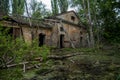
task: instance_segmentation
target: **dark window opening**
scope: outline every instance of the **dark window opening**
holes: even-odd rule
[[[80,37],[80,41],[82,44],[83,37]]]
[[[60,31],[64,31],[63,27],[60,27]]]
[[[64,48],[64,35],[60,35],[60,48]]]
[[[83,45],[83,37],[80,37],[80,42],[82,48]]]
[[[39,46],[43,46],[45,42],[45,34],[40,33],[39,36]]]
[[[75,21],[75,17],[73,16],[71,16],[71,20],[74,21]]]

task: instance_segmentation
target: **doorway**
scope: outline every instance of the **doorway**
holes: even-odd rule
[[[45,42],[45,34],[41,33],[39,35],[39,46],[43,46]]]
[[[60,37],[60,48],[64,48],[64,35],[61,34]]]

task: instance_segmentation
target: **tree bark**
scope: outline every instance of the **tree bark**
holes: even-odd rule
[[[91,15],[90,6],[89,0],[87,0],[88,8],[88,15],[89,23],[89,27],[90,39],[90,46],[93,47],[94,47],[94,41],[93,28],[91,19]]]

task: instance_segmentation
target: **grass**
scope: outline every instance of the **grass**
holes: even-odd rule
[[[83,78],[88,79],[92,77],[94,77],[96,78],[92,80],[112,80],[115,76],[115,79],[114,80],[116,79],[119,80],[119,78],[120,72],[119,74],[120,69],[116,67],[120,65],[120,56],[115,53],[119,53],[117,51],[111,50],[102,50],[98,49],[84,48],[78,48],[74,49],[70,48],[65,48],[61,49],[53,50],[50,54],[55,55],[60,55],[60,56],[68,54],[77,53],[81,53],[82,51],[82,55],[78,55],[78,56],[71,57],[65,60],[61,60],[60,63],[61,64],[56,64],[57,62],[59,63],[58,61],[54,60],[48,60],[45,62],[43,62],[40,68],[40,69],[35,69],[29,70],[24,73],[22,72],[24,79],[29,79],[27,80],[34,78],[36,75],[39,79],[48,77],[49,79],[49,75],[51,78],[54,74],[54,72],[44,75],[46,76],[37,75],[36,72],[40,72],[38,71],[43,68],[47,69],[51,68],[50,69],[54,66],[59,65],[57,66],[62,66],[62,65],[66,67],[67,65],[67,69],[68,67],[71,73],[67,73],[69,76],[66,77],[70,77],[72,78],[77,77],[77,74],[82,80]],[[93,74],[94,72],[89,73],[89,71],[84,73],[85,76],[83,76],[83,72],[85,72],[80,69],[80,67],[84,66],[81,64],[79,65],[79,63],[89,63],[93,65],[89,66],[93,71],[95,69],[91,67],[94,67],[99,71],[100,70],[98,69],[103,70],[100,75],[97,75],[93,76]],[[99,65],[100,66],[101,66],[101,62],[105,62],[103,61],[110,62],[108,66],[108,64],[106,65],[105,63],[105,67],[95,67],[95,64],[95,63],[100,62]],[[20,70],[14,70],[15,73],[18,74],[16,73],[20,74],[19,71]],[[73,62],[72,64],[71,60],[75,62],[77,62],[74,64]],[[13,75],[11,76],[15,77],[18,75]],[[78,63],[77,66],[76,64],[76,63]],[[55,71],[58,73],[60,72]],[[16,78],[12,79],[14,80]],[[35,64],[34,62],[33,64]],[[55,75],[57,75],[56,73]],[[10,76],[9,74],[8,76]],[[79,78],[77,79],[79,80]],[[108,70],[105,70],[106,69]],[[79,72],[81,73],[78,73]],[[118,76],[118,79],[117,78]]]
[[[35,70],[31,70],[26,72],[27,73],[23,73],[25,79],[29,79],[34,77],[37,70],[36,68]]]

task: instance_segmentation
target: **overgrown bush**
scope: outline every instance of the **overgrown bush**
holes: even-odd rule
[[[46,59],[48,54],[50,51],[48,47],[44,45],[45,46],[39,47],[37,41],[38,40],[34,40],[31,46],[31,43],[26,43],[20,38],[18,38],[14,40],[12,38],[7,32],[9,29],[10,28],[3,29],[0,25],[0,54],[1,58],[2,56],[7,54],[8,56],[8,54],[13,56],[13,54],[16,58],[15,62],[16,60],[17,62],[24,61],[35,59],[33,58],[38,57],[40,56],[43,57],[44,61]]]
[[[36,57],[42,57],[44,61],[45,59],[46,61],[47,55],[48,55],[50,51],[48,47],[44,45],[43,47],[39,47],[37,42],[38,41],[34,40],[32,46],[31,43],[25,43],[21,38],[13,39],[13,37],[7,33],[9,29],[10,28],[3,29],[3,28],[0,24],[0,65],[3,64],[7,64],[5,65],[9,64],[20,63],[20,62],[31,61],[35,60]],[[15,69],[14,68],[12,69],[0,69],[0,80],[23,80],[21,79],[22,75],[22,72],[18,70],[20,69],[19,68]],[[4,67],[3,68],[6,66],[0,66],[0,67]]]
[[[16,61],[19,61],[17,62],[22,61],[30,61],[37,57],[41,57],[44,59],[42,60],[46,60],[47,56],[48,55],[50,51],[48,47],[44,45],[45,46],[40,47],[38,46],[36,41],[33,41],[33,43],[32,47],[30,43],[25,43],[23,42],[19,39],[17,39],[16,43],[17,41],[16,46],[17,46],[15,51],[14,52],[17,56],[16,60],[17,59]]]

